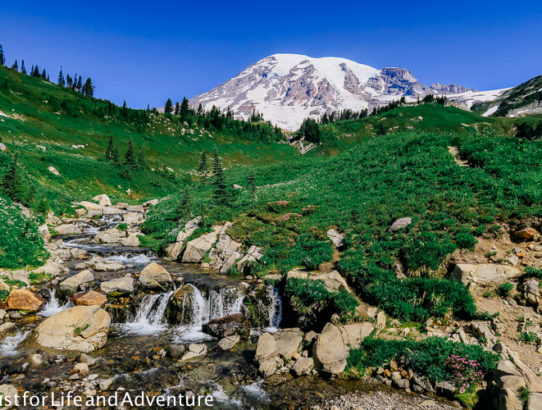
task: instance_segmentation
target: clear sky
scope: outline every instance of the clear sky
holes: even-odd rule
[[[344,57],[379,68],[393,66],[408,68],[423,83],[455,83],[483,90],[513,86],[542,73],[542,1],[391,1],[352,2],[330,1],[194,1],[61,1],[2,1],[0,5],[0,37],[9,65],[15,59],[24,59],[27,67],[36,63],[56,78],[60,65],[67,72],[91,76],[96,84],[98,96],[121,104],[124,98],[131,107],[161,106],[169,96],[175,101],[202,93],[236,75],[247,66],[273,53],[299,53],[315,57],[330,56]]]

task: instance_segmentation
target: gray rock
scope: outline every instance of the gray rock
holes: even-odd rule
[[[472,264],[457,264],[451,274],[452,278],[459,280],[466,284],[471,283],[502,283],[517,278],[523,274],[518,268],[506,265],[490,264],[480,264],[476,265]]]
[[[169,345],[167,348],[167,353],[170,358],[175,359],[182,357],[186,350],[186,349],[184,345]]]
[[[232,335],[223,338],[218,342],[218,346],[221,350],[225,351],[230,350],[240,341],[240,336],[238,335]]]
[[[340,249],[344,247],[346,235],[333,228],[329,230],[326,232],[327,236],[332,242],[336,248]]]
[[[311,373],[314,367],[314,362],[313,358],[310,358],[300,357],[295,363],[292,368],[292,370],[297,376],[308,375]]]
[[[80,286],[86,283],[94,282],[94,277],[92,273],[88,270],[84,270],[66,279],[59,284],[60,288],[64,291],[70,293],[76,293]]]
[[[130,293],[134,291],[134,279],[130,276],[123,276],[125,277],[115,279],[101,283],[101,290],[105,293],[119,292]]]
[[[412,223],[412,219],[409,217],[406,217],[395,220],[388,230],[391,232],[396,232],[407,227],[408,226]]]
[[[343,372],[346,365],[346,359],[350,350],[345,345],[340,329],[335,325],[328,323],[317,338],[314,348],[314,355],[317,363],[324,372],[334,374],[338,374]]]

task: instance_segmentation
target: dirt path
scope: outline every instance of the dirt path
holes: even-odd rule
[[[453,156],[454,160],[458,166],[464,167],[468,167],[469,165],[467,161],[463,160],[459,157],[459,151],[458,147],[454,146],[448,146],[448,152]]]

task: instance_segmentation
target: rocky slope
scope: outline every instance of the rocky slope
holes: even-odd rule
[[[276,54],[263,59],[247,68],[238,75],[208,92],[195,97],[190,102],[196,108],[200,103],[206,109],[216,106],[223,111],[232,110],[236,116],[247,119],[255,110],[262,114],[263,118],[287,130],[296,130],[305,117],[319,118],[325,113],[349,109],[357,111],[374,108],[405,96],[408,100],[413,101],[428,94],[443,95],[453,95],[456,103],[464,103],[469,107],[475,102],[492,100],[503,91],[479,94],[463,86],[435,84],[428,86],[421,84],[408,69],[392,67],[378,69],[342,58],[329,57],[317,58],[294,54]]]

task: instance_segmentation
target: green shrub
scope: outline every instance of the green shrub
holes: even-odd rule
[[[446,234],[430,232],[423,232],[415,237],[410,239],[402,249],[403,257],[407,262],[408,269],[415,270],[424,266],[436,270],[446,255],[453,252],[457,247]]]
[[[7,290],[0,290],[0,300],[6,300],[9,295],[10,292]]]
[[[499,294],[503,297],[508,297],[511,293],[514,288],[514,284],[509,282],[507,282],[500,284],[498,287]]]
[[[341,291],[336,292],[331,297],[336,308],[340,312],[344,312],[353,315],[359,303],[353,295],[347,291],[343,289],[339,290]]]
[[[528,266],[530,267],[525,267],[525,276],[528,277],[533,277],[537,278],[542,279],[542,269],[538,269],[533,267]]]
[[[333,253],[332,247],[329,241],[324,241],[318,240],[311,236],[306,234],[301,234],[297,240],[295,253],[297,258],[300,260],[303,266],[310,270],[316,270],[321,263],[331,260]]]
[[[536,333],[531,331],[523,331],[525,332],[521,332],[519,337],[520,341],[527,343],[536,343],[540,340],[539,339]]]
[[[459,248],[472,250],[477,243],[478,242],[476,238],[474,237],[470,231],[465,229],[457,233],[456,238],[456,243]]]
[[[521,402],[524,407],[526,406],[531,393],[529,389],[523,386],[521,386],[518,390],[518,396]]]
[[[125,223],[121,223],[116,226],[116,228],[117,230],[122,231],[126,231],[128,229],[128,225]]]
[[[397,360],[402,359],[407,362],[409,367],[415,371],[428,376],[433,381],[450,380],[454,378],[453,372],[447,365],[447,361],[450,355],[454,355],[477,361],[482,371],[487,373],[495,368],[500,355],[484,351],[479,345],[468,345],[461,343],[449,341],[443,338],[431,337],[421,341],[407,340],[389,340],[366,338],[359,349],[352,349],[347,360],[348,368],[353,368],[362,371],[368,367],[379,367],[389,364],[390,360]]]

